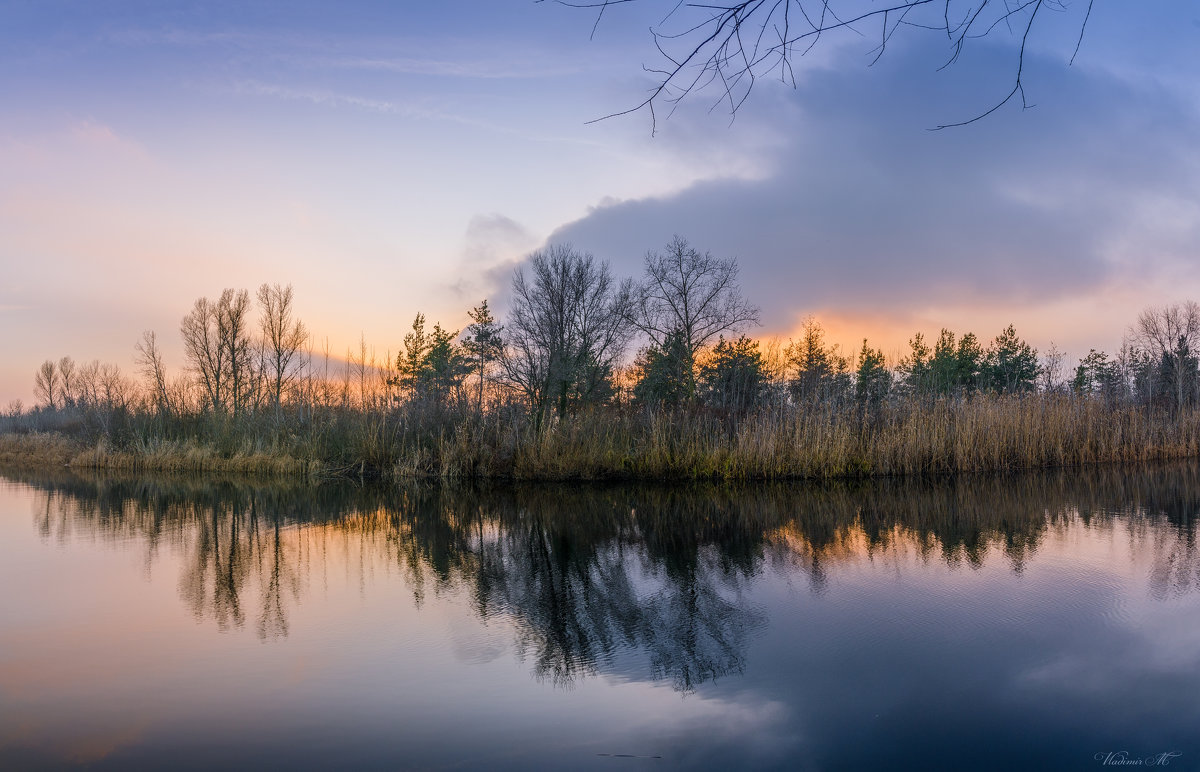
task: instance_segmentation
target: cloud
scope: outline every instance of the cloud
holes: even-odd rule
[[[785,329],[807,311],[822,309],[909,318],[935,306],[1031,308],[1092,294],[1121,283],[1152,283],[1168,273],[1200,290],[1200,275],[1191,259],[1200,240],[1200,157],[1193,144],[1200,122],[1171,92],[1096,72],[1071,70],[1061,63],[1027,56],[1027,86],[1038,105],[1029,111],[1012,104],[980,122],[952,130],[930,131],[929,127],[980,113],[1011,83],[1011,51],[980,45],[973,61],[936,74],[936,51],[890,50],[885,64],[868,72],[853,62],[809,77],[782,108],[754,95],[746,120],[767,122],[791,139],[773,158],[773,173],[761,178],[704,180],[675,195],[605,204],[553,232],[550,242],[568,241],[611,261],[618,272],[637,274],[646,249],[659,248],[678,232],[700,248],[740,259],[744,293],[763,308],[767,329]]]
[[[512,272],[526,254],[537,246],[537,238],[518,222],[504,215],[493,213],[485,215],[475,215],[468,223],[464,238],[460,268],[451,288],[457,299],[470,300],[486,296],[492,299],[495,308],[497,299],[503,305]]]

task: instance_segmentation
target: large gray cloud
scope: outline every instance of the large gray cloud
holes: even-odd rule
[[[1038,58],[1025,62],[1033,110],[1010,104],[984,120],[959,128],[929,131],[937,123],[971,116],[1007,90],[1014,57],[1003,49],[980,48],[974,61],[934,74],[938,62],[928,51],[889,52],[885,67],[867,72],[857,63],[810,74],[783,106],[768,92],[742,120],[776,121],[791,137],[766,180],[708,180],[669,197],[609,203],[556,230],[550,242],[570,242],[612,262],[618,273],[637,274],[646,250],[664,245],[675,232],[718,255],[739,257],[745,293],[763,307],[768,328],[785,324],[806,307],[895,314],[940,304],[1028,305],[1095,290],[1136,270],[1188,259],[1199,243],[1200,166],[1192,141],[1200,132],[1196,116],[1168,91]],[[1165,230],[1154,214],[1165,209],[1176,214]],[[719,120],[710,119],[712,132],[723,131]]]

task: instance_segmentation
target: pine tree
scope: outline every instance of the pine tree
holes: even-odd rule
[[[757,403],[767,380],[766,365],[757,343],[741,335],[736,341],[726,341],[722,335],[700,370],[700,383],[705,402],[714,407],[738,410],[748,409]]]
[[[463,345],[467,363],[477,376],[477,409],[482,411],[485,381],[489,367],[503,356],[504,344],[501,336],[504,328],[496,322],[489,309],[487,299],[468,313],[473,322],[465,330]]]
[[[909,342],[910,354],[901,360],[897,369],[903,383],[904,389],[911,395],[927,394],[930,390],[931,372],[931,352],[924,340],[923,333],[917,332]]]
[[[891,373],[887,370],[882,352],[869,347],[866,338],[859,354],[858,367],[856,373],[855,398],[861,407],[878,407],[886,397],[891,387]]]
[[[418,313],[413,321],[412,331],[403,338],[403,350],[397,354],[394,384],[407,391],[411,399],[416,397],[426,365],[426,358],[429,350],[430,342],[424,328],[425,318],[422,313]]]
[[[1001,393],[1015,393],[1035,390],[1040,368],[1036,351],[1016,335],[1014,327],[1010,324],[1003,332],[994,339],[986,354],[985,368],[988,385],[994,391]]]
[[[679,405],[689,403],[695,396],[692,358],[684,335],[677,331],[667,335],[662,346],[651,345],[640,352],[634,364],[636,383],[633,390],[634,399],[640,402],[651,404]]]

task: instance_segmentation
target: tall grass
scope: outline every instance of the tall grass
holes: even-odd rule
[[[384,412],[329,410],[305,416],[196,416],[170,421],[132,414],[106,423],[105,432],[87,431],[87,420],[64,420],[55,433],[0,434],[0,462],[30,465],[69,465],[82,468],[232,473],[302,478],[353,476],[540,479],[818,479],[935,474],[1070,466],[1108,462],[1177,459],[1200,455],[1200,411],[1172,412],[1136,406],[1112,406],[1099,399],[1037,394],[956,399],[896,401],[868,413],[852,406],[767,407],[748,413],[620,407],[594,408],[536,430],[520,408],[509,407],[486,411],[415,408]]]

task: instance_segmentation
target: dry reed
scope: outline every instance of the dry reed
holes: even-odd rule
[[[517,414],[453,414],[431,417],[343,414],[297,429],[224,422],[170,439],[138,436],[117,445],[104,437],[86,444],[51,434],[0,435],[0,462],[35,466],[62,465],[100,469],[182,472],[215,472],[312,479],[330,475],[457,478],[576,479],[819,479],[961,473],[1185,458],[1200,455],[1200,409],[1177,414],[1135,406],[1111,406],[1100,400],[1055,394],[897,402],[867,413],[853,407],[767,408],[743,415],[701,410],[660,411],[628,408],[592,409],[536,430]]]

